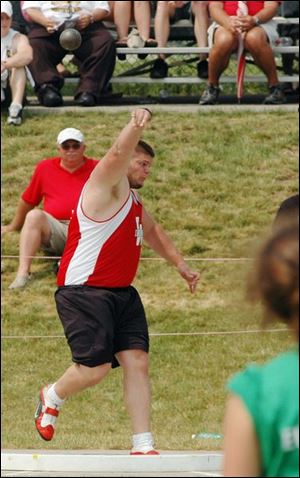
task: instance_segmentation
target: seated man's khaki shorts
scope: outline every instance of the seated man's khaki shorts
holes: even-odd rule
[[[69,221],[63,221],[55,219],[53,216],[45,212],[51,229],[51,234],[50,241],[48,245],[43,244],[43,249],[46,251],[56,255],[61,255],[64,249],[66,241],[68,231]]]

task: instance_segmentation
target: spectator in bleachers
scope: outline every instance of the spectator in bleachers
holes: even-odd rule
[[[27,78],[26,67],[32,60],[32,49],[26,36],[11,28],[13,11],[10,1],[2,1],[1,4],[1,103],[6,106],[10,103],[7,123],[13,125],[20,125],[22,121],[22,111],[24,99]]]
[[[154,22],[155,36],[159,48],[166,47],[170,32],[170,25],[182,19],[190,19],[190,1],[156,1],[156,9]],[[166,61],[166,55],[160,54],[154,63],[150,75],[151,78],[163,78],[168,76],[168,64]]]
[[[232,53],[237,51],[240,32],[244,35],[244,42],[245,50],[250,52],[257,66],[261,68],[267,78],[270,92],[263,102],[266,104],[284,104],[285,98],[280,86],[274,56],[271,46],[278,40],[278,35],[276,24],[272,19],[277,14],[280,1],[252,1],[244,2],[248,8],[248,14],[244,16],[238,16],[238,1],[211,1],[209,6],[211,16],[214,22],[209,28],[209,44],[212,46],[209,57],[209,71],[208,86],[202,95],[200,101],[201,105],[212,105],[217,103],[219,94],[219,79],[223,72],[227,68]]]
[[[61,255],[64,249],[69,222],[72,211],[77,202],[83,186],[98,162],[85,156],[85,144],[82,132],[73,128],[68,128],[61,131],[57,138],[58,156],[42,160],[36,167],[29,184],[21,196],[13,219],[10,224],[1,227],[1,234],[21,230],[20,241],[19,267],[16,278],[8,288],[12,289],[23,288],[30,279],[30,269],[33,257],[41,246],[50,253],[57,255]],[[43,202],[43,209],[36,208]]]
[[[198,47],[200,48],[208,46],[208,38],[207,31],[209,26],[209,22],[208,1],[192,1],[192,11],[194,18],[194,31]],[[204,79],[208,79],[208,63],[207,59],[208,55],[204,53],[205,54],[200,54],[200,60],[197,64],[197,73],[199,78]]]
[[[150,38],[151,8],[151,1],[114,1],[114,21],[116,28],[118,37],[116,46],[123,47],[129,46],[134,48],[151,47],[157,46],[157,42]],[[128,35],[129,27],[131,21],[134,21],[136,25]],[[118,58],[125,59],[125,56]],[[145,58],[146,54],[141,57]]]
[[[224,477],[299,477],[299,229],[298,224],[280,228],[267,240],[257,257],[255,271],[249,290],[250,297],[262,303],[264,311],[265,325],[271,323],[284,323],[290,331],[291,345],[288,349],[265,364],[250,364],[229,381],[228,388],[230,392],[225,413],[224,438]]]
[[[280,36],[290,40],[292,45],[296,45],[299,40],[299,24],[289,24],[287,25],[279,25],[278,29]],[[283,17],[288,18],[299,18],[299,1],[292,1],[286,0],[282,2],[281,9],[281,13]],[[294,53],[286,53],[282,55],[282,63],[284,74],[292,76],[294,73],[294,64],[297,60],[299,65],[299,56]],[[294,89],[299,91],[299,82],[295,86],[291,83],[284,83],[282,86],[285,93],[294,93]]]
[[[194,30],[198,47],[207,47],[208,43],[207,36],[207,31],[209,23],[208,5],[209,1],[158,1],[156,6],[155,21],[155,37],[160,48],[167,47],[167,43],[170,33],[170,26],[180,20],[185,19],[191,20],[193,15],[194,23]],[[153,67],[150,74],[151,78],[163,78],[168,76],[168,64],[166,61],[166,55],[160,54],[158,59],[154,63]],[[200,54],[200,60],[197,64],[197,73],[200,78],[208,78],[208,63],[206,54]]]
[[[25,1],[15,0],[11,0],[12,7],[13,11],[13,15],[12,28],[20,32],[20,33],[27,34],[28,32],[28,25],[26,19],[23,14],[22,9],[22,5]]]
[[[34,54],[30,69],[35,82],[35,89],[41,104],[52,107],[61,106],[63,102],[60,91],[64,83],[64,77],[58,71],[56,67],[68,52],[59,43],[60,34],[64,28],[64,21],[72,19],[76,20],[75,28],[81,32],[82,43],[73,53],[79,63],[80,80],[75,96],[76,103],[81,106],[92,106],[96,105],[100,95],[105,90],[114,70],[115,62],[115,48],[113,38],[102,22],[107,16],[109,12],[109,5],[107,1],[88,2],[84,1],[69,2],[61,1],[57,2],[39,1],[25,1],[22,8],[27,13],[31,20],[30,29],[28,35]]]

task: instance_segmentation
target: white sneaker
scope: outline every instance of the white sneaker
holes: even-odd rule
[[[130,48],[143,48],[145,45],[145,41],[141,38],[139,33],[137,29],[133,28],[128,36],[127,42],[127,46]]]
[[[22,121],[22,105],[15,103],[11,103],[11,104],[8,111],[9,111],[9,115],[7,121],[8,124],[16,125],[20,125]]]
[[[31,279],[31,275],[29,274],[28,274],[24,276],[17,276],[14,281],[10,284],[8,288],[11,289],[13,289],[24,288]]]

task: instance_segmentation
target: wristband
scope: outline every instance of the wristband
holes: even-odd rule
[[[260,26],[262,22],[261,21],[257,16],[252,17],[254,18],[254,21],[256,26]]]
[[[153,114],[152,111],[150,109],[146,108],[141,108],[149,112],[152,118]]]

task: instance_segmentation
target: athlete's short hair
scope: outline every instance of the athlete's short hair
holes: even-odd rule
[[[137,149],[139,147],[146,153],[153,158],[155,157],[155,153],[152,147],[146,142],[140,139],[137,145]]]

